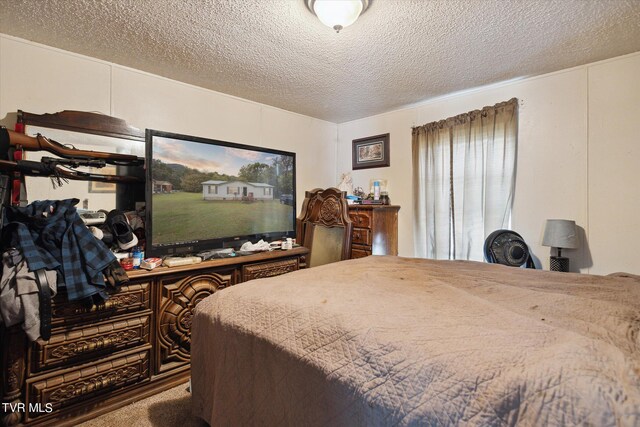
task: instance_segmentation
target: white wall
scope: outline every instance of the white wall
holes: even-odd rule
[[[336,185],[342,173],[351,171],[351,143],[353,139],[390,132],[391,136],[391,167],[352,171],[354,185],[366,188],[371,178],[388,179],[391,202],[400,205],[399,255],[413,256],[411,177],[411,126],[420,125],[516,97],[521,100],[517,184],[512,227],[522,234],[544,267],[548,268],[549,249],[540,245],[546,218],[573,218],[585,232],[586,243],[579,250],[562,252],[571,257],[573,269],[603,274],[618,271],[640,272],[640,265],[633,250],[640,239],[640,195],[637,184],[640,180],[640,149],[637,141],[640,134],[640,53],[538,77],[501,84],[432,100],[413,107],[338,125],[163,78],[102,61],[44,46],[0,34],[0,120],[9,118],[19,109],[34,113],[48,113],[68,109],[100,112],[125,119],[134,126],[188,134],[297,152],[298,210],[306,189]]]
[[[640,104],[640,53],[538,77],[491,86],[430,101],[412,107],[338,125],[338,157],[336,180],[345,172],[351,171],[351,151],[353,139],[390,132],[391,167],[352,171],[354,186],[367,187],[371,178],[388,179],[391,203],[401,205],[399,224],[399,253],[404,256],[413,256],[412,202],[411,127],[442,119],[516,97],[520,100],[518,164],[512,228],[522,234],[543,266],[548,270],[550,249],[541,245],[545,220],[551,218],[574,219],[586,234],[581,249],[562,251],[571,258],[572,270],[602,274],[621,271],[640,273],[640,264],[633,250],[640,239],[640,191],[640,149],[638,145]]]
[[[595,270],[604,272],[625,271],[640,273],[640,259],[636,250],[640,241],[640,55],[637,54],[620,60],[603,62],[589,68],[589,114],[588,169],[589,241]]]
[[[334,186],[337,125],[332,123],[189,85],[125,67],[0,34],[0,118],[8,126],[18,109],[37,114],[58,112],[66,109],[98,112],[125,119],[129,124],[142,129],[149,128],[295,152],[297,160],[297,196],[299,209],[306,189]]]

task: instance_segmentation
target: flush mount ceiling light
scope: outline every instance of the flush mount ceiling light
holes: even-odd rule
[[[370,0],[304,0],[310,11],[316,15],[322,23],[334,29],[338,33],[344,28],[354,23],[359,16],[368,8]]]

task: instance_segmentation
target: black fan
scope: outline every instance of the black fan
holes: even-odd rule
[[[514,231],[501,229],[493,232],[489,235],[485,241],[484,248],[484,255],[487,262],[501,264],[509,266],[518,267],[526,266],[526,268],[535,268],[533,261],[530,255],[528,247],[521,236]]]

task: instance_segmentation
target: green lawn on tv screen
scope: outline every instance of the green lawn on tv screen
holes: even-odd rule
[[[204,201],[201,193],[176,192],[165,194],[153,194],[152,209],[153,244],[164,244],[179,241],[204,240],[219,237],[228,237],[263,233],[274,231],[290,230],[293,226],[293,206],[282,204],[278,200],[246,202],[238,201]]]

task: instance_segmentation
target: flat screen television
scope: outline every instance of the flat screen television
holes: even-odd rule
[[[272,241],[295,236],[296,185],[295,162],[295,153],[148,129],[146,135],[146,256],[187,255],[218,248],[239,247],[243,242],[263,240]]]

